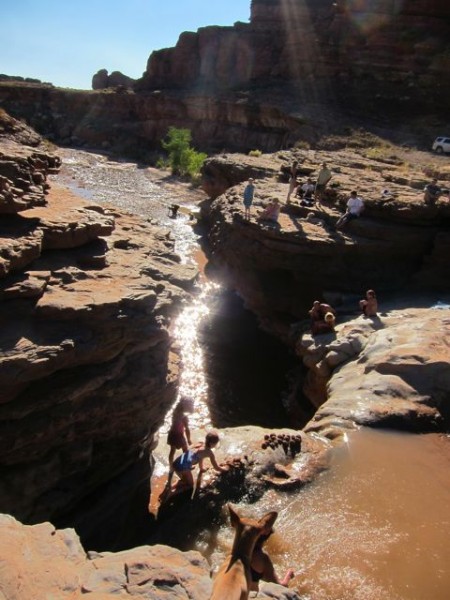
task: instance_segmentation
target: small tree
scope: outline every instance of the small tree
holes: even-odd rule
[[[193,179],[198,174],[204,161],[208,155],[196,151],[190,145],[192,137],[189,129],[179,129],[171,126],[166,137],[161,143],[163,148],[167,151],[169,158],[169,163],[173,174],[178,174],[183,176],[188,175]]]

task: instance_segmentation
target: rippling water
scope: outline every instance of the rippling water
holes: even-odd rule
[[[242,513],[257,516],[274,509],[280,511],[275,533],[267,545],[280,574],[290,566],[298,573],[291,586],[300,591],[304,600],[449,600],[450,593],[450,442],[447,437],[427,434],[421,436],[366,430],[350,434],[347,445],[335,451],[331,469],[321,474],[314,483],[295,493],[268,492],[257,504],[240,506]],[[180,197],[180,191],[152,181],[147,172],[133,164],[112,161],[102,156],[71,150],[62,150],[64,169],[57,179],[85,197],[100,203],[105,202],[171,227],[182,260],[204,265],[204,257],[198,247],[198,238],[185,214],[175,220],[169,218],[167,207],[174,202],[194,208],[195,200],[188,191]],[[213,330],[224,345],[231,328],[229,320],[217,320],[210,310],[221,294],[219,286],[203,279],[197,294],[175,322],[172,332],[180,349],[182,369],[179,393],[195,398],[196,413],[190,417],[192,428],[201,436],[214,419],[211,415],[211,394],[207,382],[207,366],[199,334],[199,325],[210,318]],[[250,397],[250,410],[243,410],[239,418],[257,420],[263,413],[259,392],[265,384],[256,369],[250,380],[253,384],[243,390],[244,397]],[[250,347],[240,356],[231,337],[229,361],[237,354],[237,365],[220,376],[239,380],[250,367],[249,355],[255,353]],[[168,446],[164,442],[170,418],[169,414],[156,453],[155,488],[166,479]],[[233,533],[227,526],[220,530],[211,559],[216,569],[231,545]],[[209,555],[212,539],[206,523],[204,531],[192,546]],[[238,401],[232,411],[236,414],[242,401]],[[271,406],[267,418],[274,418]],[[231,385],[231,395],[238,393]]]
[[[324,473],[312,484],[295,493],[281,493],[272,491],[251,507],[243,505],[239,507],[243,513],[259,516],[270,510],[279,510],[279,516],[275,526],[276,533],[268,542],[267,547],[281,575],[291,566],[298,573],[291,585],[302,593],[302,598],[312,600],[448,600],[450,595],[450,441],[446,436],[402,434],[369,430],[361,430],[350,435],[347,446],[335,451],[330,471]],[[211,559],[217,568],[228,549],[234,533],[226,526],[220,532],[216,550]]]

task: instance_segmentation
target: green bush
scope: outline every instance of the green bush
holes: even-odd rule
[[[262,151],[258,149],[254,149],[256,150],[252,150],[249,152],[249,156],[258,157],[262,155]]]
[[[190,130],[186,129],[179,129],[174,127],[170,127],[166,137],[161,143],[163,148],[168,154],[168,161],[173,174],[184,176],[188,176],[194,179],[198,174],[207,156],[205,153],[198,152],[189,145],[192,138]]]

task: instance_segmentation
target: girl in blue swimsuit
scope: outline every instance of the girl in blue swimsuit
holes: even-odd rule
[[[214,469],[219,472],[223,472],[227,471],[227,467],[222,467],[217,463],[212,449],[219,443],[219,437],[216,431],[211,431],[206,434],[205,441],[198,447],[192,450],[188,450],[175,459],[173,463],[173,469],[180,480],[177,485],[177,489],[184,488],[194,488],[194,481],[192,471],[193,467],[198,464],[201,472],[205,470],[203,466],[204,459],[209,459]]]

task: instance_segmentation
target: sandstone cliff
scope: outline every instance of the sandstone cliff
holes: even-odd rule
[[[59,143],[109,148],[118,153],[153,161],[169,126],[192,129],[194,145],[203,150],[249,151],[256,148],[271,151],[293,146],[300,140],[315,144],[325,135],[357,121],[371,127],[384,127],[386,135],[399,137],[404,142],[429,146],[434,136],[445,134],[449,88],[449,8],[445,0],[422,2],[418,0],[382,0],[355,2],[323,0],[253,0],[250,22],[227,27],[212,26],[181,34],[176,47],[152,52],[143,77],[130,89],[130,80],[118,73],[107,74],[101,69],[94,77],[94,88],[107,88],[91,92],[55,89],[50,86],[11,80],[0,81],[0,102],[14,117],[26,119],[37,131]]]
[[[332,438],[341,435],[343,431],[364,425],[421,432],[448,430],[450,423],[450,367],[447,358],[450,335],[450,309],[438,305],[431,308],[413,308],[398,304],[396,308],[386,307],[378,318],[371,319],[362,317],[345,322],[337,328],[337,333],[313,337],[309,334],[303,334],[297,341],[296,351],[308,369],[304,389],[311,402],[319,408],[314,417],[304,429],[309,432],[317,431]]]
[[[445,0],[430,2],[386,0],[355,2],[343,0],[333,3],[327,0],[252,0],[250,24],[237,23],[232,27],[204,27],[196,33],[186,32],[181,35],[176,47],[155,52],[150,56],[142,81],[137,84],[139,89],[172,88],[199,88],[211,86],[220,89],[232,89],[239,86],[254,88],[292,84],[291,93],[299,108],[308,102],[327,104],[330,99],[364,104],[366,111],[372,110],[377,104],[394,101],[415,110],[420,106],[444,106],[439,95],[447,96],[448,42],[450,9]]]
[[[204,186],[210,193],[217,194],[233,183],[242,182],[250,175],[257,178],[252,220],[242,220],[242,199],[243,183],[231,187],[211,202],[205,203],[204,214],[210,224],[211,264],[229,278],[242,295],[248,307],[258,314],[262,323],[285,336],[289,322],[303,318],[315,297],[328,293],[339,303],[345,302],[345,294],[363,293],[371,287],[386,293],[403,289],[448,291],[447,263],[448,228],[450,205],[445,196],[432,208],[424,204],[422,190],[428,179],[426,166],[408,162],[412,157],[396,155],[395,148],[380,149],[374,153],[365,149],[349,149],[338,152],[301,151],[258,158],[227,155],[209,160],[204,166]],[[323,161],[327,161],[333,172],[332,184],[328,191],[324,206],[320,209],[302,207],[297,200],[286,206],[287,178],[283,171],[294,157],[300,161],[300,173],[314,177]],[[335,224],[342,211],[349,194],[355,186],[365,200],[364,215],[342,231],[335,230]],[[257,213],[272,197],[278,197],[282,205],[279,226],[274,228],[257,219]],[[445,162],[441,161],[440,177],[444,186],[448,174]]]
[[[171,341],[168,328],[198,274],[194,268],[180,265],[170,233],[117,210],[88,203],[56,185],[50,189],[46,177],[61,165],[57,156],[40,147],[30,131],[37,147],[21,145],[4,135],[0,142],[0,296],[1,342],[0,367],[1,509],[31,524],[48,518],[61,523],[70,510],[72,524],[79,516],[78,531],[84,536],[102,527],[102,519],[109,520],[119,504],[126,505],[141,484],[147,494],[152,438],[174,398],[177,372],[177,356],[169,356]],[[100,488],[113,481],[118,482],[108,492],[106,512]],[[18,138],[25,136],[22,125],[5,120],[18,129]],[[112,543],[120,533],[119,526],[104,543]],[[77,510],[90,494],[89,501],[81,513]],[[141,505],[146,509],[146,493]]]
[[[238,292],[247,307],[257,315],[261,326],[297,349],[308,370],[305,381],[299,381],[292,393],[292,407],[301,424],[308,420],[308,408],[294,406],[301,387],[314,409],[327,402],[315,418],[321,430],[324,417],[342,419],[358,424],[388,424],[404,428],[423,429],[448,427],[448,368],[443,357],[448,341],[448,325],[439,312],[405,314],[404,329],[398,321],[394,331],[380,332],[371,336],[358,330],[346,340],[301,338],[305,329],[309,329],[308,310],[316,297],[331,302],[338,311],[338,323],[347,321],[358,313],[358,300],[372,287],[386,304],[394,297],[401,298],[404,306],[429,306],[449,297],[448,260],[450,203],[445,195],[431,208],[424,203],[422,189],[430,174],[427,155],[402,153],[393,147],[375,150],[362,148],[347,149],[337,152],[299,151],[256,158],[227,155],[208,160],[204,168],[204,186],[215,199],[205,202],[202,211],[209,228],[210,253],[209,274],[217,276]],[[303,207],[297,199],[286,205],[287,183],[286,169],[295,157],[299,161],[299,170],[303,177],[316,174],[321,163],[326,161],[334,173],[321,207]],[[341,215],[350,191],[356,186],[367,207],[362,216],[341,230],[335,228],[336,219]],[[395,343],[376,356],[374,381],[368,375],[368,359],[361,352],[369,337],[375,349],[395,338],[406,354],[404,360],[395,354]],[[258,219],[258,212],[275,196],[281,201],[282,209],[277,227]],[[257,179],[251,220],[244,220],[242,198],[245,181],[250,175]],[[435,164],[435,173],[446,186],[448,171],[445,159]],[[335,368],[343,362],[355,360],[362,370],[358,378],[355,363],[339,369],[343,376],[333,375]],[[407,382],[397,388],[392,382],[400,372]],[[411,338],[420,336],[419,349],[413,350],[414,343]],[[356,396],[365,398],[356,409],[353,400]],[[405,374],[408,368],[416,372],[418,380]],[[387,374],[383,384],[378,387],[379,373]],[[443,383],[443,388],[433,388],[436,378]],[[417,364],[407,362],[410,356],[417,356]],[[442,365],[443,376],[432,373]]]

